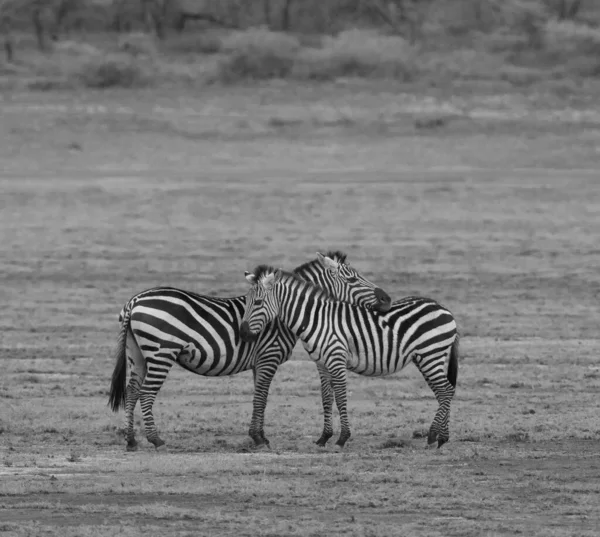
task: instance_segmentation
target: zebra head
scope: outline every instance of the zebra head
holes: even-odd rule
[[[276,270],[269,266],[261,265],[255,269],[253,273],[245,271],[245,279],[252,285],[246,296],[246,304],[245,313],[242,320],[240,334],[243,341],[249,342],[254,341],[265,327],[276,318],[278,311],[278,302],[274,292],[274,286],[280,280],[282,273],[281,269]]]
[[[339,251],[331,251],[323,255],[317,251],[317,262],[307,263],[294,271],[297,276],[326,290],[338,300],[355,304],[385,313],[391,308],[391,298],[387,293],[364,277],[346,261],[346,254]]]

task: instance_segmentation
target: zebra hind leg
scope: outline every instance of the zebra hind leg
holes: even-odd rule
[[[432,445],[437,441],[439,448],[449,440],[449,422],[451,402],[455,393],[455,386],[449,381],[447,373],[445,371],[445,354],[437,357],[423,357],[419,356],[414,359],[415,363],[433,392],[439,405],[428,434],[428,445]]]
[[[330,375],[327,369],[323,365],[317,364],[317,366],[320,378],[322,401],[324,416],[324,422],[323,431],[320,438],[315,443],[320,447],[325,447],[328,441],[333,435],[332,417],[333,411],[333,401],[334,399]]]
[[[159,437],[155,423],[152,410],[155,399],[166,378],[173,364],[174,360],[171,356],[160,355],[154,354],[151,358],[147,356],[147,372],[143,383],[141,387],[140,403],[147,440],[154,445],[156,449],[166,449],[164,441]]]
[[[428,434],[428,444],[431,445],[437,441],[439,448],[449,440],[449,427],[450,405],[456,389],[445,379],[434,387],[430,384],[438,402],[439,406]]]
[[[146,366],[144,358],[130,330],[127,335],[126,344],[126,351],[128,363],[130,364],[130,379],[126,389],[125,412],[125,428],[124,432],[127,443],[127,451],[137,451],[138,444],[135,438],[134,423],[134,411],[139,398],[142,384],[146,375]]]

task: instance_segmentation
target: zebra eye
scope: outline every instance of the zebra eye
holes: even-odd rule
[[[261,299],[256,299],[255,302],[255,306],[261,306],[263,302],[263,300]]]
[[[348,283],[353,283],[357,282],[357,278],[353,276],[352,277],[348,277],[347,280]]]

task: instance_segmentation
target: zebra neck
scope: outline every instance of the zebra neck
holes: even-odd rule
[[[314,328],[326,314],[327,310],[337,305],[319,297],[302,295],[302,294],[291,293],[286,296],[282,302],[279,312],[280,319],[295,335],[301,339],[314,332]]]

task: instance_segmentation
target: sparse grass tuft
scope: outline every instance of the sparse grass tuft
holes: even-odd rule
[[[387,449],[402,448],[411,447],[411,443],[405,439],[389,439],[380,444],[380,449]]]
[[[81,456],[77,451],[73,450],[72,449],[66,459],[69,462],[75,463],[76,462],[81,462]]]
[[[506,436],[506,440],[512,442],[529,442],[531,439],[529,433],[522,431],[516,431],[518,432],[511,433],[507,435]]]

